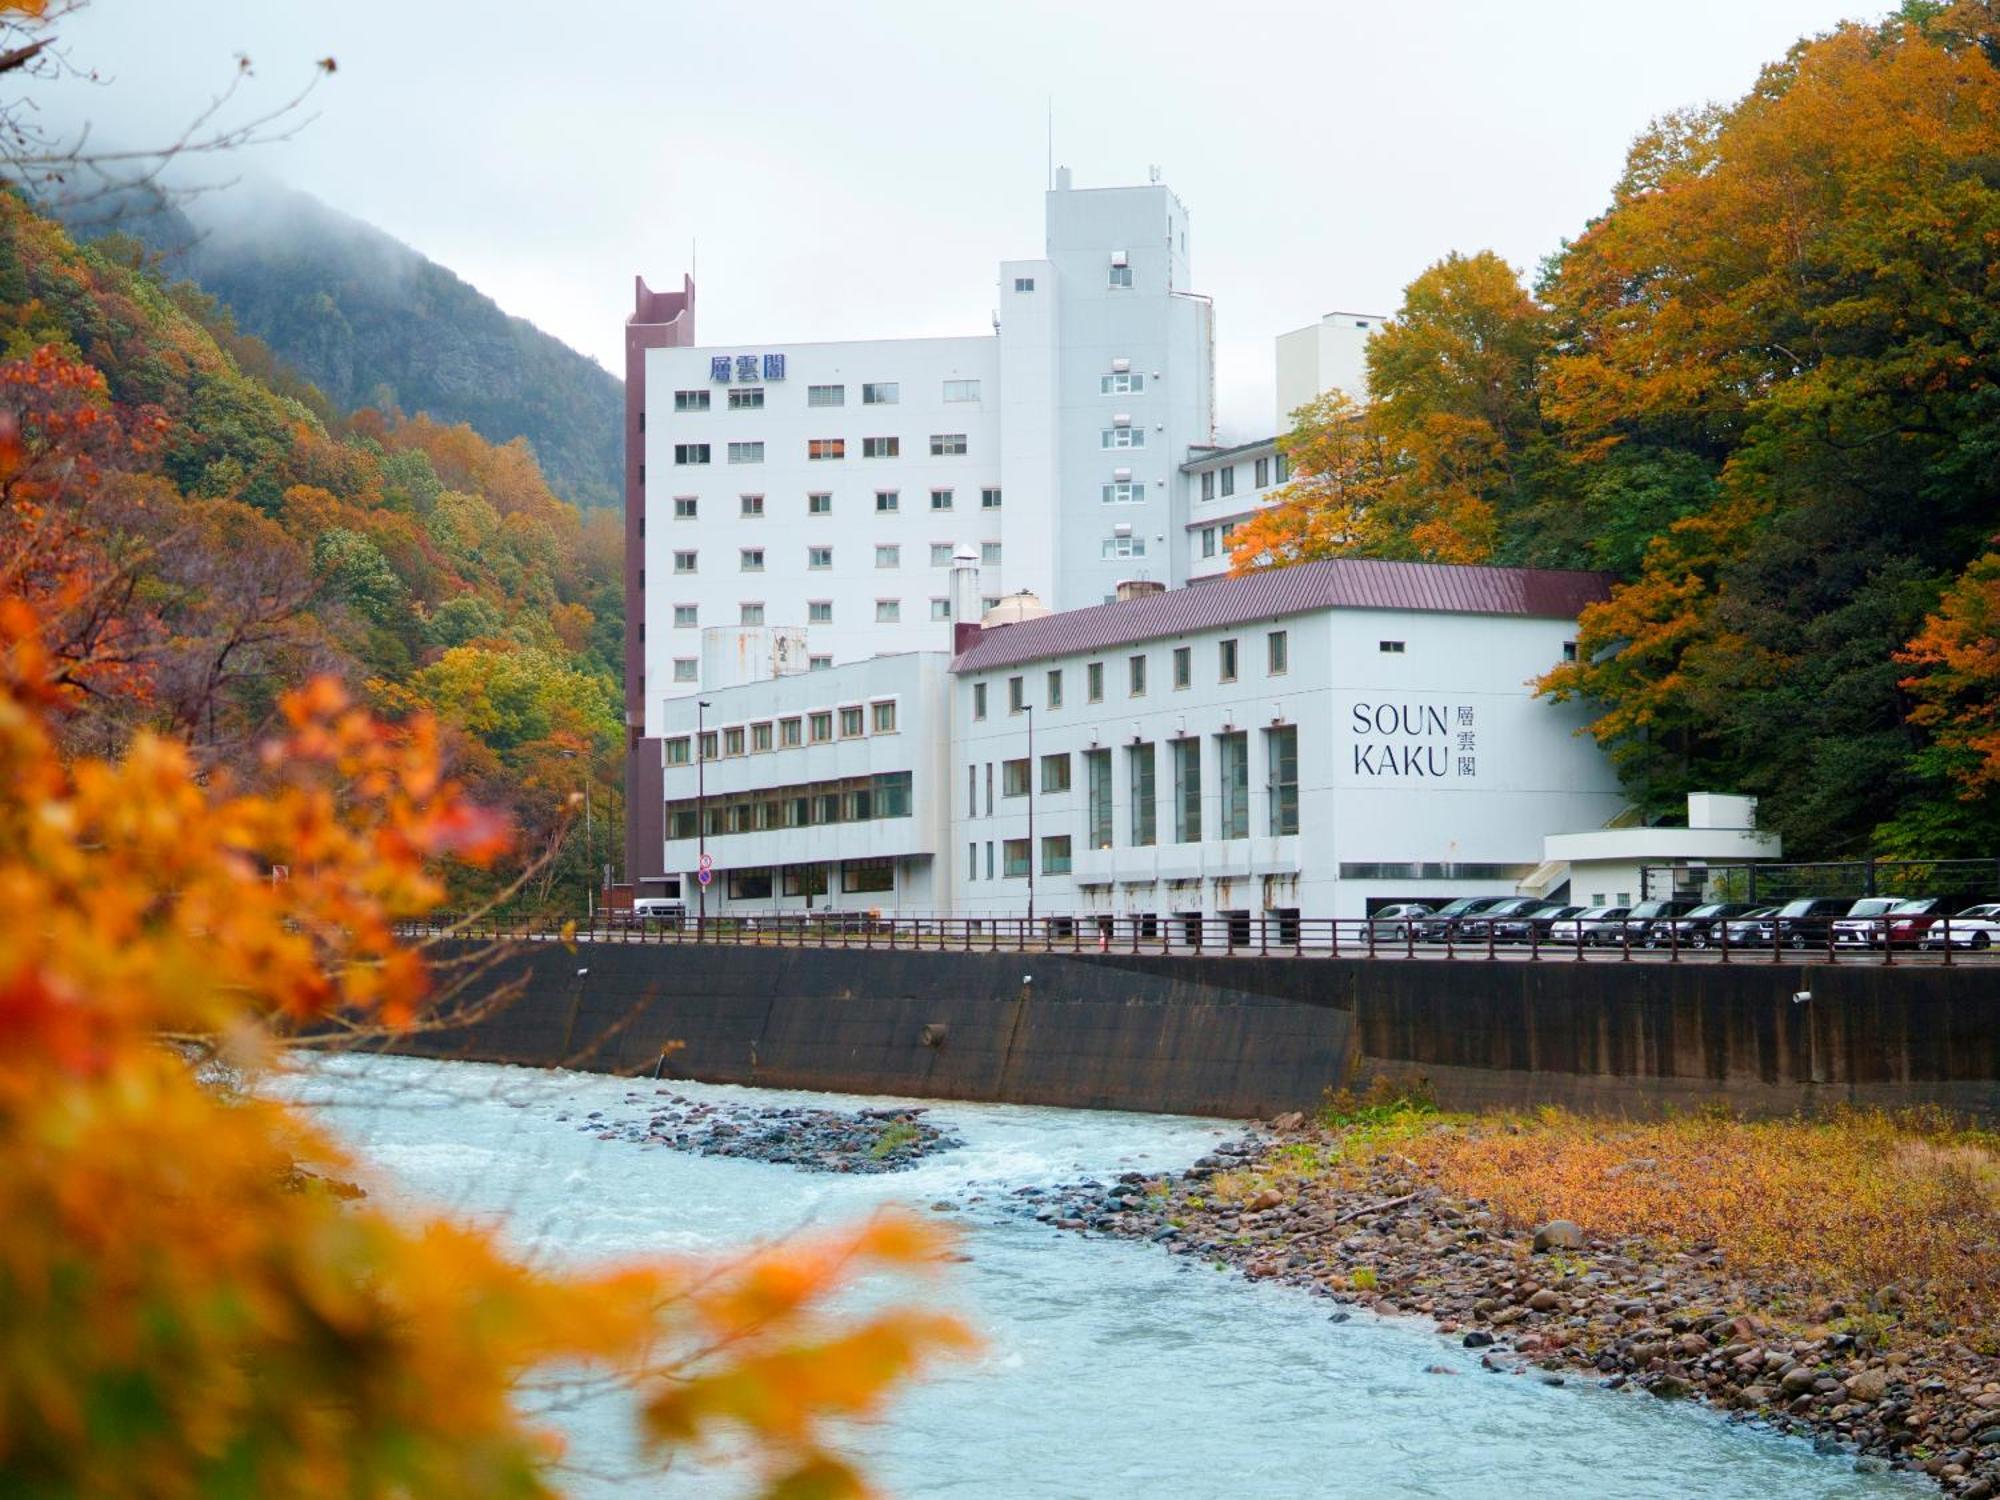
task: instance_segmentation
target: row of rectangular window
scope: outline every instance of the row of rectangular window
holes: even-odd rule
[[[739,627],[764,626],[767,622],[766,604],[762,601],[739,601]],[[875,600],[875,623],[901,624],[901,598],[880,597]],[[700,629],[698,604],[675,604],[673,624],[676,629]],[[808,601],[809,623],[832,624],[832,601]],[[929,600],[931,621],[945,622],[951,619],[949,598],[945,596],[932,596]]]
[[[727,461],[733,465],[765,462],[765,443],[757,441],[729,441],[726,446]],[[807,458],[813,461],[845,459],[847,439],[843,438],[815,438],[807,440]],[[963,456],[969,451],[967,434],[962,433],[930,434],[930,456]],[[689,443],[674,444],[674,462],[676,466],[701,466],[712,462],[712,443]],[[896,458],[900,456],[900,436],[887,435],[862,438],[862,457],[867,458]],[[1143,432],[1136,443],[1115,445],[1107,441],[1106,446],[1143,446]]]
[[[677,575],[691,575],[699,572],[699,549],[680,549],[672,552],[672,570]],[[829,545],[808,546],[807,571],[830,571],[834,565],[834,548]],[[766,549],[759,547],[739,548],[739,572],[760,573],[765,571]],[[874,550],[876,569],[898,569],[901,565],[901,544],[877,544]],[[931,543],[930,548],[930,566],[949,566],[953,559],[956,543]],[[995,540],[980,543],[980,560],[983,565],[998,566],[1002,560],[1002,544]]]
[[[1236,464],[1228,464],[1215,469],[1201,471],[1200,479],[1200,500],[1207,501],[1232,496],[1235,492]],[[1261,457],[1254,460],[1254,489],[1261,490],[1267,488],[1274,482],[1281,484],[1287,481],[1289,474],[1288,460],[1282,455],[1274,457]]]
[[[664,803],[666,838],[679,840],[909,817],[912,813],[912,772],[900,771],[836,780]]]
[[[764,494],[740,494],[739,513],[742,518],[762,518],[768,513]],[[673,498],[675,520],[692,520],[700,518],[700,496],[682,495]],[[806,497],[808,515],[831,515],[833,510],[833,495],[829,492],[810,492]],[[955,489],[939,488],[930,490],[930,510],[941,512],[955,510]],[[875,507],[878,513],[896,513],[900,511],[900,491],[886,490],[875,492]],[[980,509],[995,510],[1002,508],[1002,490],[998,487],[983,487],[980,492]]]
[[[843,384],[817,384],[806,387],[808,407],[844,407],[846,388]],[[900,402],[900,382],[874,382],[861,385],[862,405],[892,405]],[[980,400],[980,382],[975,379],[949,379],[942,382],[942,399],[946,402],[971,402]],[[727,405],[730,410],[762,410],[765,405],[765,390],[762,386],[738,387],[729,389]],[[696,412],[712,410],[711,389],[678,389],[674,393],[674,409],[678,412]]]
[[[1297,835],[1299,828],[1297,726],[1282,726],[1260,731],[1265,741],[1265,834],[1274,837]],[[1250,757],[1247,731],[1215,734],[1218,767],[1217,840],[1232,841],[1250,837]],[[1203,841],[1202,740],[1191,736],[1167,742],[1172,776],[1172,825],[1176,844]],[[1157,844],[1158,823],[1156,743],[1142,742],[1127,746],[1128,845],[1147,848]],[[1085,848],[1100,850],[1114,848],[1112,750],[1096,749],[1081,752],[1086,767]],[[1069,753],[1042,756],[1042,792],[1070,790]],[[1029,795],[1030,763],[1021,759],[1001,762],[1003,798]],[[968,766],[969,816],[977,817],[978,766]],[[992,763],[986,765],[986,814],[993,814]],[[1044,868],[1045,874],[1068,871],[1069,835],[1057,835],[1062,841],[1062,870]],[[978,879],[976,857],[969,856],[969,878]],[[1007,876],[1026,875],[1024,867],[1007,871]]]
[[[816,864],[778,866],[778,879],[774,881],[771,867],[752,867],[728,870],[725,883],[729,900],[735,901],[770,900],[775,886],[787,897],[820,897],[829,893],[828,865]],[[840,861],[840,890],[846,894],[894,891],[894,859],[887,856]]]
[[[1288,631],[1279,630],[1266,633],[1266,674],[1271,676],[1284,675],[1289,667]],[[1217,681],[1225,684],[1238,680],[1240,656],[1239,639],[1231,637],[1217,642]],[[1173,685],[1177,690],[1192,686],[1192,647],[1184,646],[1172,649]],[[1128,658],[1128,697],[1146,695],[1148,656],[1139,653]],[[1059,709],[1063,703],[1064,669],[1049,669],[1045,677],[1044,709]],[[1086,695],[1089,702],[1101,702],[1104,695],[1104,662],[1086,664]],[[1017,675],[1007,678],[1008,712],[1019,713],[1025,710],[1025,676]],[[975,681],[971,686],[972,718],[979,721],[987,718],[987,683]]]
[[[897,732],[897,703],[893,700],[879,700],[865,706],[853,705],[704,731],[700,735],[700,759],[712,761],[781,748],[796,748],[808,742],[814,744],[829,743],[836,739],[855,739],[870,733],[878,735]],[[664,763],[670,767],[689,765],[695,737],[681,734],[664,741]]]

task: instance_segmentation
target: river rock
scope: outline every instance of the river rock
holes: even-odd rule
[[[1845,1381],[1845,1389],[1850,1399],[1872,1403],[1880,1401],[1887,1388],[1888,1378],[1886,1370],[1877,1368],[1865,1370]]]

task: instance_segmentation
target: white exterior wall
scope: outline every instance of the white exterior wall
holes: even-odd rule
[[[946,597],[950,562],[931,564],[931,545],[1000,543],[1002,514],[982,508],[981,491],[1001,484],[998,372],[994,339],[976,338],[658,349],[647,351],[645,590],[646,734],[658,735],[664,701],[722,685],[676,678],[675,659],[700,661],[702,629],[738,626],[743,603],[763,603],[765,624],[805,630],[808,654],[844,662],[936,644],[944,627],[930,619],[931,599]],[[786,378],[751,383],[765,392],[762,409],[729,410],[727,393],[739,383],[711,380],[711,356],[782,353]],[[843,385],[844,406],[809,407],[809,385]],[[676,412],[676,390],[707,390],[712,406],[704,412]],[[965,433],[964,456],[932,457],[931,436]],[[844,459],[809,459],[808,443],[826,437],[846,440]],[[864,437],[898,437],[898,458],[863,458]],[[730,464],[728,443],[763,441],[763,462]],[[862,385],[895,382],[896,404],[863,405]],[[978,380],[978,401],[944,401],[946,380]],[[676,465],[676,444],[709,443],[707,465]],[[1004,560],[981,570],[983,591],[998,595],[1007,589]],[[900,600],[900,622],[877,624],[877,599]],[[764,571],[745,573],[739,562],[744,548],[763,548]],[[833,547],[832,569],[809,568],[810,547]],[[900,547],[899,567],[876,567],[878,544]],[[832,514],[809,514],[808,494],[831,493]],[[697,572],[675,573],[675,552],[695,550]],[[832,624],[811,623],[809,603],[831,602]],[[892,489],[899,497],[895,513],[878,512],[875,493]],[[677,520],[675,499],[697,497],[697,517]],[[764,496],[762,517],[742,515],[744,494]],[[952,490],[952,510],[931,510],[932,489]],[[697,606],[696,624],[676,627],[676,604]]]
[[[1027,798],[1002,796],[1002,762],[1027,755],[1027,716],[1007,712],[1007,678],[1021,675],[1034,713],[1036,911],[1146,913],[1294,908],[1313,916],[1363,917],[1372,901],[1510,893],[1539,864],[1549,829],[1599,826],[1623,804],[1609,762],[1579,730],[1583,712],[1532,698],[1528,681],[1561,660],[1571,621],[1408,612],[1322,611],[966,675],[952,691],[951,849],[961,912],[1024,913],[1028,883],[1002,876],[1004,840],[1028,837]],[[1087,850],[1086,768],[1073,758],[1069,793],[1040,794],[1041,756],[1112,749],[1114,839],[1111,851]],[[1264,732],[1276,721],[1298,727],[1300,834],[1271,836]],[[1227,726],[1247,733],[1250,771],[1249,838],[1221,840],[1220,734]],[[1172,739],[1200,736],[1204,838],[1197,844],[1175,844]],[[1131,845],[1131,772],[1125,749],[1137,739],[1155,744],[1156,845]],[[1040,840],[1067,832],[1072,838],[1072,873],[1042,874]],[[1287,632],[1288,671],[1267,674],[1266,636],[1275,629]],[[1218,642],[1238,640],[1238,681],[1218,682]],[[1127,693],[1128,657],[1147,657],[1147,692],[1137,699]],[[1173,649],[1191,649],[1192,684],[1173,689]],[[1087,702],[1087,666],[1105,663],[1105,700]],[[1063,671],[1064,707],[1045,708],[1048,670]],[[987,718],[972,718],[973,684],[986,683]],[[993,765],[995,796],[987,813],[986,765]],[[994,878],[986,878],[987,842],[994,845]],[[1381,652],[1384,639],[1403,642],[1400,653]],[[978,806],[968,811],[968,767]]]
[[[1229,531],[1260,510],[1269,507],[1283,482],[1278,444],[1274,439],[1211,453],[1190,455],[1180,474],[1187,553],[1186,581],[1224,576],[1230,570]],[[1230,475],[1226,494],[1223,475]]]
[[[948,763],[947,653],[913,652],[867,660],[828,670],[709,692],[700,718],[704,730],[716,733],[719,753],[730,728],[744,728],[746,752],[697,765],[665,765],[664,796],[669,808],[697,797],[698,779],[703,802],[720,807],[735,793],[819,784],[901,771],[911,772],[911,816],[740,833],[710,833],[705,842],[716,872],[705,905],[708,916],[807,909],[805,897],[784,895],[779,870],[786,865],[827,865],[827,892],[809,903],[814,910],[948,911],[952,898],[950,868],[934,858],[948,824],[944,777]],[[806,720],[817,710],[835,713],[835,740],[761,752],[749,751],[751,725],[780,722],[793,716]],[[671,813],[666,824],[665,870],[680,877],[688,912],[697,910],[699,838],[675,838]],[[838,867],[843,860],[895,859],[894,891],[844,894]],[[698,700],[684,696],[662,704],[661,733],[668,740],[696,734]],[[728,896],[730,871],[771,869],[773,894],[767,899],[733,900]],[[861,737],[838,738],[838,710],[858,706],[865,710]],[[898,705],[895,732],[874,732],[872,705],[887,701]]]
[[[1360,402],[1367,397],[1365,345],[1388,319],[1380,315],[1331,311],[1314,324],[1277,336],[1275,351],[1276,395],[1275,426],[1280,433],[1292,428],[1292,412],[1327,391],[1338,389]]]

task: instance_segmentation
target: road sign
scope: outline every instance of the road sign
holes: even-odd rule
[[[713,857],[704,852],[700,857],[697,878],[699,883],[704,887],[708,886],[712,881],[713,875]]]

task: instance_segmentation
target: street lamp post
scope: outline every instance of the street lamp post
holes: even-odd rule
[[[697,878],[698,902],[697,940],[701,941],[705,935],[706,882],[700,877],[707,873],[705,846],[705,710],[710,704],[709,700],[697,699],[697,733],[695,743],[695,757],[697,768],[697,814],[698,860]]]
[[[1036,769],[1033,733],[1033,706],[1024,704],[1023,709],[1027,716],[1027,763],[1029,767],[1027,781],[1027,841],[1029,846],[1027,865],[1027,928],[1032,932],[1034,919],[1034,886],[1036,849],[1034,829],[1035,781]]]

